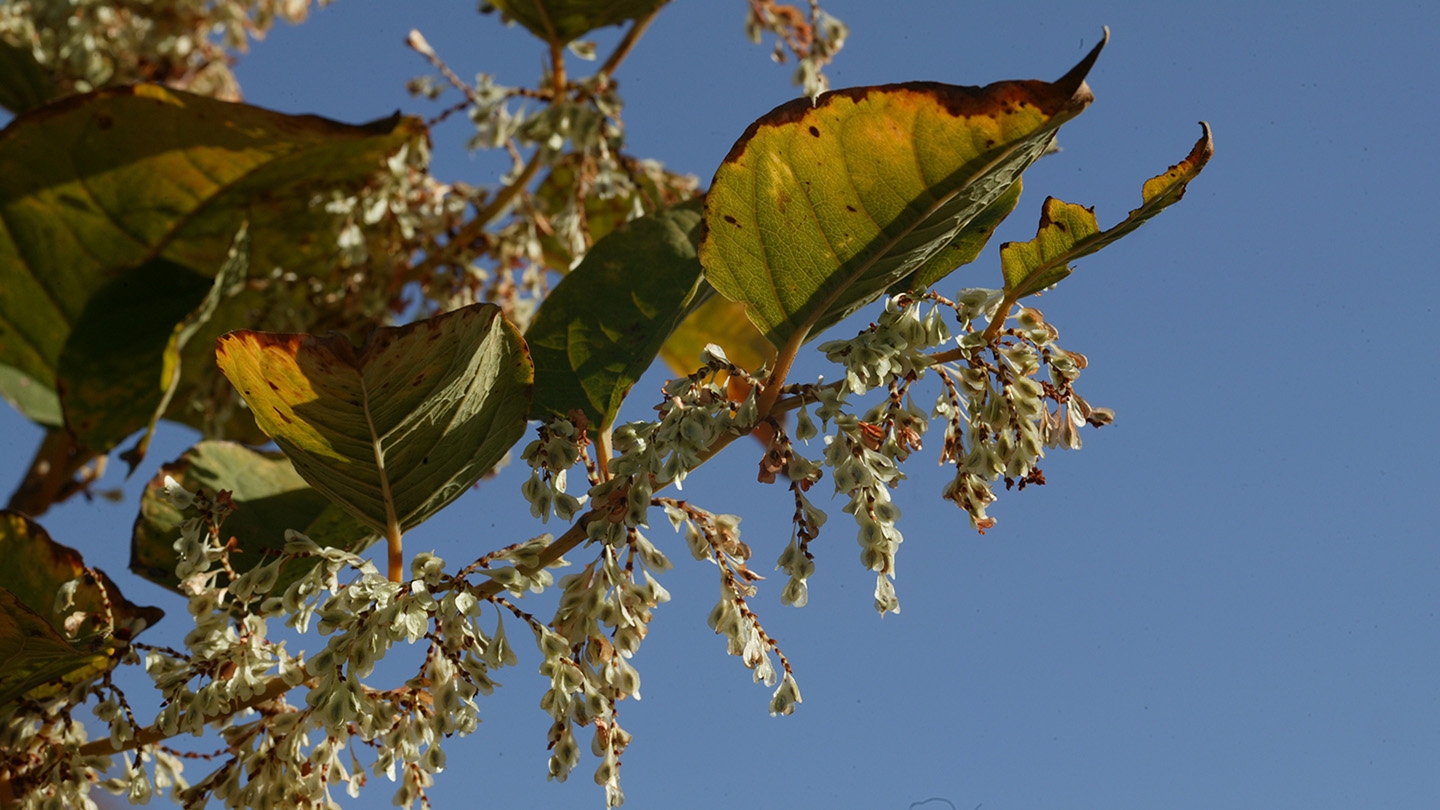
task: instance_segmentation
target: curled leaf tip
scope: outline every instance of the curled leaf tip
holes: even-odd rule
[[[1085,95],[1087,103],[1091,94],[1085,83],[1085,79],[1108,42],[1109,36],[1109,30],[1107,26],[1102,29],[1102,38],[1082,60],[1055,83],[1057,88],[1062,88],[1077,95]]]

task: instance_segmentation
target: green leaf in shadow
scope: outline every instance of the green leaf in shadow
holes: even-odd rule
[[[700,221],[699,199],[621,225],[594,245],[579,266],[556,286],[539,309],[526,335],[535,363],[536,389],[530,416],[537,419],[581,409],[593,426],[609,427],[630,389],[650,365],[671,333],[695,304],[702,278],[695,247]]]
[[[50,76],[35,59],[31,50],[0,40],[0,106],[16,114],[20,114],[44,105],[55,95],[55,88]]]
[[[224,538],[233,538],[239,553],[231,556],[231,565],[240,573],[267,561],[267,554],[279,552],[284,546],[286,528],[302,532],[322,546],[338,547],[358,554],[379,536],[369,527],[306,483],[282,453],[258,451],[234,442],[203,441],[187,450],[179,459],[162,466],[144,490],[132,536],[130,570],[171,590],[179,584],[174,572],[178,559],[173,546],[186,516],[162,496],[168,475],[190,491],[229,491],[236,508],[221,527]],[[273,592],[278,593],[310,569],[311,561],[299,560],[283,566]]]
[[[115,286],[141,268],[188,268],[204,282],[220,271],[241,223],[250,222],[253,266],[282,269],[301,278],[330,274],[338,248],[329,237],[334,215],[312,202],[318,194],[355,187],[382,167],[382,160],[425,130],[418,120],[395,117],[363,126],[349,126],[313,116],[290,116],[149,85],[136,85],[70,97],[17,117],[0,134],[0,324],[0,362],[53,391],[62,354],[73,331],[97,294],[125,294]],[[183,284],[191,299],[182,303],[180,287],[154,291],[177,317],[162,328],[165,335],[205,298],[209,284]],[[258,302],[248,297],[214,318],[226,329],[254,322]],[[153,386],[162,372],[157,364],[144,373],[144,385]],[[162,327],[150,321],[137,327],[157,337]]]
[[[506,17],[519,23],[540,39],[559,45],[563,45],[595,29],[645,17],[668,0],[491,0],[491,4],[498,8]]]

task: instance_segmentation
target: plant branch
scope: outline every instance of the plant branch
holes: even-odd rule
[[[636,20],[601,67],[599,73],[611,76],[630,52],[664,5],[663,2],[644,17]]]

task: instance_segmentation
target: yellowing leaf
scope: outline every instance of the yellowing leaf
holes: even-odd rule
[[[410,529],[458,497],[494,466],[523,434],[530,406],[533,370],[526,347],[517,331],[493,305],[477,304],[407,326],[374,330],[358,350],[342,335],[333,332],[329,337],[237,331],[221,338],[216,362],[248,403],[258,424],[286,454],[302,478],[370,527],[382,533]]]
[[[745,303],[749,319],[778,347],[804,342],[916,273],[943,275],[944,269],[929,262],[955,243],[969,224],[1012,188],[1024,169],[1051,145],[1056,129],[1083,111],[1093,97],[1084,80],[1104,41],[1055,84],[1036,81],[1003,82],[980,88],[921,82],[849,89],[784,104],[752,124],[721,165],[708,192],[700,257],[708,280],[727,298]]]
[[[1001,246],[1001,256],[1007,300],[1012,303],[1026,296],[1041,292],[1071,274],[1070,262],[1094,253],[1139,228],[1142,224],[1182,198],[1189,182],[1200,173],[1213,154],[1213,142],[1208,125],[1202,122],[1202,135],[1185,159],[1162,174],[1146,182],[1142,189],[1142,205],[1131,211],[1127,218],[1108,230],[1100,231],[1093,210],[1051,198],[1044,202],[1036,239],[1024,243],[1012,242]]]
[[[744,304],[731,301],[719,295],[713,295],[699,307],[674,331],[661,349],[660,356],[676,375],[688,375],[700,367],[702,351],[708,343],[720,346],[732,362],[749,371],[756,372],[763,366],[772,365],[776,358],[776,350],[745,316]]]

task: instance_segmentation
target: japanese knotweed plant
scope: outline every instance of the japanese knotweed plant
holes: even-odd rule
[[[816,492],[831,492],[850,519],[880,614],[901,609],[894,582],[903,523],[892,496],[931,430],[954,478],[939,492],[984,533],[998,489],[1042,484],[1046,451],[1080,447],[1080,429],[1112,421],[1075,389],[1087,358],[1059,345],[1059,332],[1028,299],[1067,278],[1075,260],[1119,239],[1180,198],[1213,153],[1208,127],[1186,158],[1143,185],[1141,206],[1105,231],[1089,209],[1047,198],[1034,241],[1002,245],[1000,287],[936,291],[954,269],[974,260],[1021,195],[1021,174],[1093,99],[1084,79],[1104,42],[1061,79],[970,87],[917,83],[825,91],[819,71],[845,38],[844,26],[818,10],[751,1],[747,27],[796,55],[808,94],[750,124],[704,190],[625,154],[611,75],[664,3],[506,2],[492,5],[544,41],[551,56],[543,82],[529,90],[460,82],[418,33],[409,40],[462,93],[479,145],[510,150],[515,165],[493,190],[443,185],[427,175],[425,124],[398,117],[360,127],[283,116],[146,85],[45,105],[0,133],[0,160],[26,170],[3,181],[10,231],[0,235],[0,281],[31,307],[0,303],[6,324],[34,341],[0,350],[0,389],[53,433],[37,460],[96,458],[163,417],[192,422],[208,434],[148,485],[134,533],[133,569],[183,595],[192,626],[176,648],[135,639],[160,613],[130,604],[107,578],[18,512],[4,512],[2,550],[25,563],[0,574],[0,784],[19,807],[89,807],[95,785],[143,802],[160,792],[185,807],[334,807],[381,774],[396,783],[395,803],[410,808],[445,767],[447,740],[475,731],[496,671],[520,661],[512,636],[530,634],[539,652],[550,778],[567,779],[590,748],[608,807],[621,805],[620,759],[630,741],[617,707],[641,692],[634,659],[667,592],[661,583],[676,548],[716,567],[719,595],[707,623],[770,693],[770,713],[788,716],[802,700],[796,669],[751,607],[760,584],[737,516],[706,510],[703,492],[680,498],[687,475],[723,451],[757,456],[759,484],[786,484],[794,508],[789,540],[761,537],[786,579],[780,601],[803,608],[828,516]],[[459,563],[404,551],[403,537],[513,455],[528,471],[520,488],[533,518],[562,525]],[[592,78],[567,78],[564,54],[594,52],[580,37],[597,26],[627,21],[632,27]],[[663,385],[648,419],[620,419],[631,389],[658,356],[684,370]],[[78,463],[27,478],[26,503],[44,505],[86,486]],[[58,222],[111,252],[58,244],[46,260],[24,241]],[[119,665],[144,667],[160,698],[152,713],[116,685]],[[401,326],[376,326],[408,286],[436,313]],[[77,292],[47,333],[39,288],[58,277]],[[104,162],[45,164],[44,150],[96,149],[94,122],[105,120]],[[101,341],[115,302],[146,308],[124,340]],[[421,651],[409,677],[382,679],[376,666],[400,645]],[[815,341],[834,378],[794,379],[795,360]],[[173,738],[210,731],[220,738],[215,754],[188,759]],[[847,338],[831,329],[864,310],[874,321]],[[137,215],[133,200],[164,198],[172,208]],[[77,713],[87,708],[107,734],[92,740]],[[291,329],[230,329],[242,315]],[[383,567],[360,553],[383,536]],[[157,115],[174,149],[154,150]],[[57,187],[86,188],[87,197],[52,195]],[[651,525],[662,514],[680,539]]]

